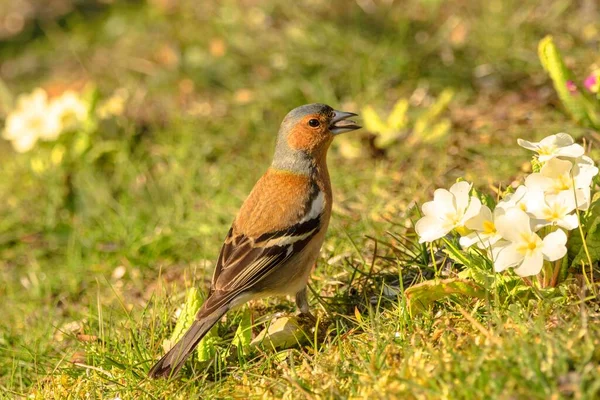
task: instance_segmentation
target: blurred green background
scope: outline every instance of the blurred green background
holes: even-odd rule
[[[527,172],[528,155],[516,147],[517,136],[533,140],[561,131],[596,142],[598,134],[569,121],[537,57],[537,42],[552,33],[570,68],[583,79],[592,63],[599,62],[600,7],[595,0],[476,0],[236,1],[150,0],[146,1],[0,0],[0,120],[8,116],[20,95],[41,87],[53,98],[70,89],[88,96],[95,106],[117,96],[125,105],[109,119],[95,118],[82,152],[67,134],[58,141],[65,156],[53,163],[53,143],[41,142],[25,154],[16,154],[8,140],[0,140],[0,390],[11,396],[30,394],[41,397],[81,396],[137,398],[156,395],[150,383],[141,381],[150,361],[162,352],[160,345],[172,326],[172,315],[190,284],[206,289],[216,255],[238,207],[270,161],[278,124],[289,110],[304,103],[323,102],[336,108],[360,113],[368,105],[384,118],[399,99],[407,99],[410,122],[384,147],[367,128],[334,142],[329,159],[336,203],[328,238],[312,284],[323,296],[349,281],[354,266],[373,260],[373,239],[409,226],[415,202],[422,203],[436,187],[449,185],[462,175],[484,191],[509,184]],[[178,386],[158,386],[174,396],[213,395],[258,389],[234,377],[236,371],[263,382],[272,397],[294,392],[294,384],[274,367],[251,362],[220,380],[206,374]],[[436,117],[448,122],[443,135],[430,141],[415,136],[414,122],[429,111],[444,90],[453,96]],[[520,374],[508,377],[507,386],[479,387],[489,397],[511,394],[544,398],[560,391],[558,379],[519,389]],[[367,395],[355,363],[334,378],[328,398]],[[395,393],[425,398],[442,394],[445,389],[420,380],[414,387],[394,386]],[[380,250],[377,268],[396,267],[392,254]],[[267,313],[280,309],[293,310],[285,301],[265,302]],[[316,388],[324,377],[307,374],[303,383]],[[480,367],[466,362],[453,380]],[[100,338],[91,345],[81,334]],[[74,367],[72,361],[91,367]]]

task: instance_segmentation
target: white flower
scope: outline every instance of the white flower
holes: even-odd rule
[[[520,185],[515,191],[514,193],[507,194],[503,199],[498,202],[496,209],[500,208],[506,210],[515,207],[519,208],[523,211],[528,212],[537,207],[540,202],[543,201],[543,192],[540,190],[530,190],[527,186]]]
[[[493,213],[487,206],[482,205],[479,214],[465,222],[465,227],[474,231],[460,238],[460,245],[465,248],[477,243],[479,248],[485,249],[493,245],[501,239],[501,235],[497,232],[494,221],[505,212],[503,208],[496,208]]]
[[[42,89],[38,88],[28,95],[21,95],[17,100],[17,107],[7,116],[5,127],[2,136],[11,142],[16,151],[21,152],[27,152],[33,147],[39,138],[57,136],[60,132],[60,124],[58,120],[49,110],[46,92]]]
[[[542,191],[547,195],[556,195],[564,191],[568,192],[573,196],[578,208],[584,210],[589,207],[590,197],[590,187],[592,178],[597,172],[597,168],[582,163],[578,165],[576,169],[577,175],[572,174],[573,164],[571,161],[554,158],[546,163],[541,169],[539,173],[533,173],[526,178],[525,184],[528,189]]]
[[[567,230],[576,229],[579,225],[579,220],[577,215],[572,213],[576,207],[575,198],[571,192],[567,191],[562,191],[557,194],[552,194],[546,195],[538,207],[534,209],[532,213],[536,219],[532,222],[536,223],[535,230],[547,225],[556,225]]]
[[[471,184],[463,181],[454,184],[449,190],[443,189],[437,189],[434,193],[434,200],[426,203],[421,207],[424,215],[416,224],[415,229],[420,238],[420,243],[434,241],[444,236],[454,229],[463,226],[470,219],[478,214],[481,207],[481,201],[473,196],[468,195],[471,189]]]
[[[593,177],[597,175],[599,171],[594,162],[590,157],[584,155],[572,161],[574,163],[572,172],[574,177],[577,179],[579,185],[586,186],[591,186],[592,181]]]
[[[521,276],[530,276],[538,274],[542,268],[544,259],[554,261],[563,257],[567,251],[565,244],[567,239],[566,234],[560,229],[547,235],[543,240],[537,234],[532,231],[530,218],[526,213],[518,208],[511,208],[503,215],[499,216],[496,222],[496,229],[506,241],[500,242],[492,249],[494,268],[497,272],[503,271],[511,267],[516,267],[515,272]]]
[[[518,139],[518,144],[522,147],[537,152],[539,156],[538,158],[540,162],[545,162],[558,156],[576,158],[582,156],[584,153],[584,148],[580,145],[574,142],[573,138],[569,135],[565,133],[560,133],[546,137],[539,142],[530,142],[522,139]]]
[[[75,130],[87,119],[89,112],[89,106],[73,91],[69,90],[64,92],[61,96],[53,100],[50,104],[50,113],[54,114],[54,117],[57,118],[61,126],[59,134],[62,132]],[[46,137],[40,136],[41,139],[46,140],[55,140],[59,135]]]

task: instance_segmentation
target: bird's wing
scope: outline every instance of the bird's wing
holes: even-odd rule
[[[206,312],[210,313],[212,309],[216,309],[227,303],[240,294],[254,287],[294,255],[302,251],[320,230],[322,217],[318,216],[313,219],[296,225],[284,231],[271,232],[260,237],[260,241],[251,239],[244,235],[232,236],[230,240],[226,240],[222,248],[215,271],[210,294],[217,292],[218,296],[211,296],[212,301]]]
[[[282,186],[290,189],[291,185],[281,185],[277,177],[270,177],[266,174],[267,181],[259,181],[251,194],[244,204],[223,245],[216,265],[210,292],[219,292],[219,298],[223,297],[223,301],[229,301],[238,294],[252,288],[295,254],[301,252],[312,239],[320,232],[322,225],[325,199],[323,193],[312,183],[299,181],[299,185],[303,184],[310,185],[306,188],[296,189],[297,193],[288,193],[293,189],[281,190]],[[271,191],[270,208],[256,201],[255,197],[264,192],[265,187],[274,186],[279,188],[277,192]],[[270,229],[255,229],[261,225]]]

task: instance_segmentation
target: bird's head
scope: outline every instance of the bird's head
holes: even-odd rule
[[[358,114],[334,110],[329,105],[315,103],[298,107],[289,112],[284,119],[279,130],[275,155],[273,164],[277,167],[279,165],[294,164],[299,167],[303,160],[314,162],[324,158],[335,135],[362,128],[349,118]]]

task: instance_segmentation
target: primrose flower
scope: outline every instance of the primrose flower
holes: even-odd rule
[[[535,226],[535,230],[548,225],[556,225],[567,230],[571,230],[577,228],[579,225],[579,221],[577,215],[572,213],[576,208],[575,197],[569,191],[562,191],[555,195],[546,195],[543,201],[533,212]]]
[[[580,185],[586,185],[590,186],[592,182],[593,177],[597,175],[599,171],[594,162],[590,157],[584,155],[584,156],[579,157],[573,161],[574,163],[572,173],[577,178]]]
[[[592,179],[598,172],[597,167],[587,164],[587,161],[574,165],[571,161],[554,158],[548,161],[541,169],[539,173],[533,173],[526,178],[525,183],[528,189],[542,191],[547,195],[556,195],[564,191],[571,194],[574,198],[579,209],[585,210],[589,207],[590,197],[590,187]],[[582,158],[581,160],[589,159],[588,157]]]
[[[496,244],[492,249],[493,262],[495,271],[500,272],[515,266],[515,272],[521,276],[530,276],[538,274],[542,270],[544,260],[553,261],[560,259],[566,254],[567,250],[565,245],[567,240],[566,234],[560,229],[547,235],[543,240],[532,230],[529,216],[523,211],[517,208],[511,208],[504,214],[498,217],[496,224],[497,231],[506,240]]]
[[[478,198],[469,195],[471,188],[471,184],[463,181],[454,184],[449,190],[443,189],[437,189],[434,193],[434,200],[423,204],[422,209],[424,216],[415,224],[415,229],[420,238],[420,243],[433,241],[443,237],[453,229],[464,226],[467,221],[476,216],[479,212],[482,204]]]
[[[574,142],[573,138],[569,135],[565,133],[559,133],[547,137],[538,142],[530,142],[522,139],[518,139],[518,144],[522,147],[537,152],[539,156],[538,158],[540,162],[545,162],[556,157],[569,157],[576,158],[582,156],[584,153],[584,148],[580,145]]]
[[[515,191],[514,193],[507,194],[503,199],[498,202],[496,209],[500,209],[507,210],[513,207],[517,207],[523,211],[529,212],[538,206],[538,205],[543,199],[543,192],[539,190],[531,190],[527,187],[521,184]]]
[[[476,243],[477,243],[478,247],[483,249],[491,247],[502,238],[497,231],[494,221],[499,217],[497,216],[504,214],[504,209],[500,208],[496,208],[493,213],[488,206],[482,205],[478,214],[474,217],[470,219],[465,223],[465,227],[474,231],[460,238],[459,244],[465,248],[469,247]]]
[[[592,93],[598,93],[600,90],[600,70],[596,70],[586,78],[584,82],[584,87],[585,85],[586,89]]]
[[[22,153],[29,151],[40,138],[57,137],[60,133],[60,124],[58,120],[49,110],[48,100],[46,92],[39,87],[30,94],[18,96],[16,108],[7,116],[4,130],[2,136],[11,142],[15,150]]]
[[[89,112],[89,106],[80,97],[76,92],[70,90],[65,92],[59,97],[53,100],[50,104],[50,113],[53,113],[55,118],[59,120],[61,127],[59,134],[62,132],[75,130],[77,128],[87,119]],[[45,140],[54,140],[59,136],[57,135],[53,137],[40,137]]]

